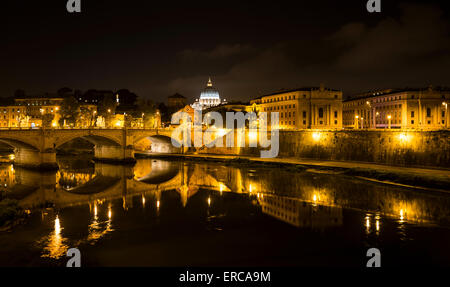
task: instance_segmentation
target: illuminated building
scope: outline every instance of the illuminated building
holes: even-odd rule
[[[26,127],[28,126],[29,118],[26,114],[26,110],[27,109],[22,106],[13,105],[11,106],[4,106],[0,107],[0,127],[3,128]]]
[[[212,107],[217,106],[223,103],[226,103],[226,100],[221,101],[218,90],[214,88],[212,84],[211,79],[209,79],[206,88],[203,89],[200,95],[200,98],[195,101],[191,106],[195,109],[197,110],[201,110]]]
[[[343,224],[343,216],[342,207],[322,205],[320,209],[313,205],[304,202],[296,198],[291,198],[266,194],[262,196],[258,196],[258,201],[262,208],[262,212],[280,220],[298,227],[321,228],[333,226],[339,226]]]
[[[259,97],[250,101],[251,108],[261,112],[267,112],[270,123],[270,113],[275,112],[279,112],[279,128],[284,129],[338,129],[342,127],[342,91],[330,89],[326,89],[322,84],[320,87],[304,88],[274,93]]]
[[[351,128],[355,129],[368,128],[390,128],[413,129],[438,129],[448,127],[448,120],[447,103],[450,98],[450,89],[433,89],[431,86],[426,89],[407,89],[395,90],[391,89],[361,94],[351,99],[344,101],[343,106],[343,122],[344,128]]]

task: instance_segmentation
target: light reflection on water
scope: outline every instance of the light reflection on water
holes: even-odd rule
[[[43,248],[42,257],[47,257],[56,259],[60,258],[65,255],[69,247],[66,243],[69,241],[60,234],[62,229],[60,220],[57,214],[54,220],[54,230],[50,232],[47,236],[45,236],[38,241],[37,245]]]
[[[51,206],[53,211],[44,216],[46,222],[53,222],[53,228],[44,235],[34,239],[42,257],[56,259],[64,257],[68,248],[83,245],[95,245],[112,238],[122,224],[132,225],[141,224],[149,220],[154,224],[162,224],[161,220],[170,217],[177,222],[183,213],[177,206],[190,212],[204,210],[210,231],[226,232],[228,218],[233,218],[237,210],[243,210],[244,214],[261,214],[298,229],[334,232],[336,228],[351,228],[357,239],[360,231],[366,244],[380,244],[386,226],[394,226],[397,239],[401,241],[412,240],[408,232],[412,225],[449,227],[450,218],[450,201],[449,196],[423,193],[407,189],[376,184],[337,175],[313,174],[306,172],[294,172],[271,168],[225,166],[214,164],[175,162],[156,160],[138,160],[136,166],[130,167],[97,164],[75,169],[67,165],[55,173],[38,173],[21,169],[15,169],[10,165],[0,165],[0,189],[2,197],[17,198],[22,207],[37,210],[43,206]],[[358,219],[356,224],[347,220],[348,210],[357,212]],[[68,218],[63,215],[76,209],[76,218]],[[238,197],[230,203],[229,199],[231,194]],[[138,208],[144,211],[141,215],[134,214]],[[36,225],[37,230],[45,227]]]

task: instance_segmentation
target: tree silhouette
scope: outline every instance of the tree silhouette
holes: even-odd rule
[[[80,112],[80,105],[78,101],[72,96],[71,96],[64,98],[64,99],[61,104],[60,111],[61,118],[60,116],[59,122],[60,126],[63,126],[65,120],[66,125],[70,125],[75,126]]]

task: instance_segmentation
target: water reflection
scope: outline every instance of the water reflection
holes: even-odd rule
[[[188,163],[180,161],[139,160],[134,167],[118,166],[88,162],[84,165],[71,166],[68,162],[60,165],[60,170],[52,173],[40,173],[18,168],[5,164],[0,166],[0,189],[2,198],[15,198],[23,208],[35,210],[44,207],[52,207],[53,213],[44,217],[46,222],[53,219],[54,226],[50,231],[36,240],[42,251],[42,257],[59,258],[66,253],[68,246],[75,247],[81,244],[95,245],[103,239],[118,232],[126,217],[142,208],[142,214],[135,217],[141,222],[150,221],[157,224],[171,216],[178,220],[190,214],[196,214],[207,222],[212,230],[224,230],[224,218],[232,218],[238,209],[250,214],[259,213],[285,224],[301,229],[324,231],[347,226],[345,210],[357,210],[362,215],[356,224],[369,241],[383,236],[386,220],[393,220],[400,240],[408,240],[408,224],[418,224],[450,226],[450,198],[444,195],[418,192],[407,189],[376,184],[338,175],[316,174],[305,172],[292,172],[280,169],[230,166],[206,163]],[[63,220],[60,216],[69,211],[75,213]],[[64,233],[67,229],[76,231]]]
[[[103,202],[99,201],[99,202],[95,201],[93,208],[93,214],[91,222],[88,228],[88,235],[86,241],[90,244],[95,244],[99,239],[103,237],[107,234],[113,231],[112,224],[112,210],[111,205],[109,202],[106,212],[106,216],[103,216],[103,212],[99,218],[98,209],[100,204],[101,211],[103,211],[102,206]]]
[[[62,258],[60,257],[65,256],[68,249],[69,248],[67,244],[68,239],[63,237],[61,233],[62,229],[60,220],[57,214],[54,220],[54,229],[49,234],[38,240],[38,246],[42,246],[43,251],[42,253],[42,257],[47,257],[55,259]]]

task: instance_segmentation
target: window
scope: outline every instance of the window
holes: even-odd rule
[[[318,114],[319,112],[319,118],[323,118],[323,108],[319,108]]]
[[[303,111],[303,118],[306,118],[306,111]]]
[[[334,120],[334,124],[337,125],[337,120]]]
[[[446,111],[442,110],[442,115],[441,113],[442,117],[445,117],[445,112]]]
[[[427,113],[427,117],[431,117],[431,108],[427,108],[426,113]]]
[[[338,116],[338,112],[336,111],[334,111],[334,117],[337,118]]]
[[[335,95],[334,98],[337,99],[338,99],[338,95]]]
[[[306,120],[303,120],[303,125],[306,125]]]
[[[411,124],[414,124],[414,120],[411,120]]]
[[[414,111],[411,111],[411,118],[414,118]]]

